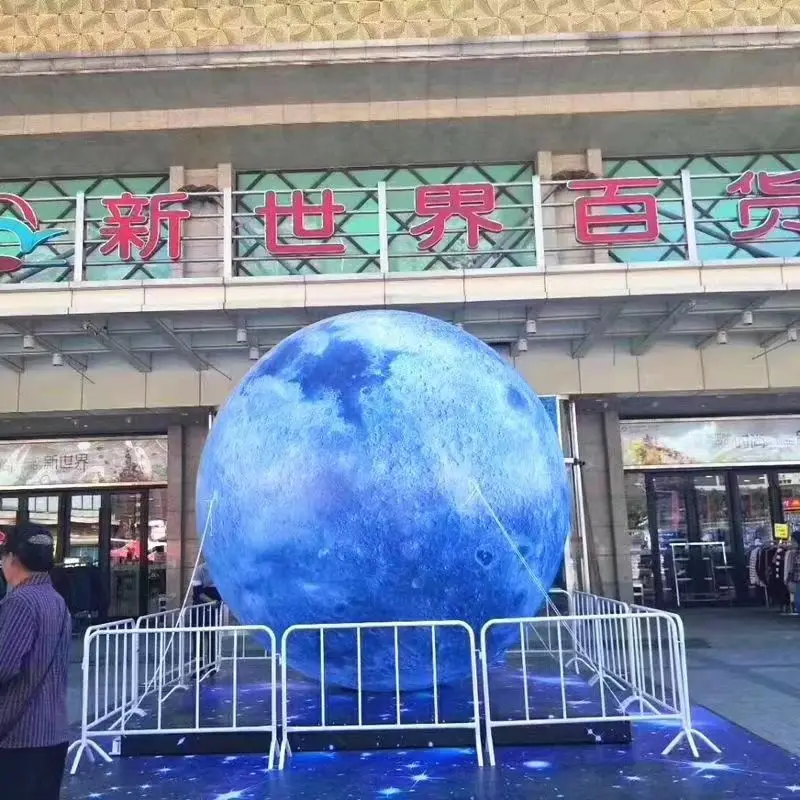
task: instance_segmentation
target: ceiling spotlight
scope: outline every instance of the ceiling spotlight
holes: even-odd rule
[[[248,339],[247,329],[240,327],[236,331],[236,342],[240,344],[246,343]]]
[[[798,331],[796,327],[790,327],[787,331],[787,335],[788,341],[795,342],[798,340]]]
[[[52,366],[59,367],[63,366],[64,360],[62,354],[58,352],[52,353]]]
[[[516,348],[518,352],[526,352],[528,349],[528,344],[527,339],[523,338],[519,338],[516,344]]]
[[[537,324],[535,319],[527,319],[525,326],[525,332],[528,337],[534,336],[537,332]]]
[[[23,340],[22,345],[24,350],[31,350],[36,349],[36,340],[34,336],[30,334],[23,335]]]
[[[719,330],[717,334],[716,340],[718,345],[726,345],[728,342],[728,333],[724,330]]]
[[[745,310],[742,315],[742,325],[749,326],[753,325],[753,312],[749,310]]]
[[[250,346],[248,356],[251,361],[257,361],[260,356],[259,348],[256,346]]]

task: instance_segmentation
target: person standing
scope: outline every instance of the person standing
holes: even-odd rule
[[[195,605],[199,605],[207,603],[221,603],[221,597],[215,586],[212,577],[204,560],[198,566],[195,574],[192,586],[193,592],[193,601]]]
[[[210,626],[217,626],[220,621],[218,610],[221,604],[221,597],[215,586],[209,570],[204,560],[198,564],[192,584],[193,596],[193,602],[195,606],[206,606],[211,603],[211,612],[207,610],[199,612],[200,616],[193,619],[193,625]],[[216,667],[217,657],[217,641],[219,634],[215,631],[201,635],[200,672],[211,667]]]
[[[54,565],[54,542],[49,530],[25,521],[17,526],[0,526],[0,565],[10,591],[0,603],[0,774],[3,786],[11,790],[14,800],[58,800],[64,771],[68,744],[67,681],[72,622],[64,600],[53,587],[49,574]]]

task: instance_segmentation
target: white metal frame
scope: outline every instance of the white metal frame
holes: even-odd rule
[[[170,637],[163,649],[157,645],[163,644],[161,637],[145,636],[133,639],[134,652],[132,663],[133,677],[132,684],[133,700],[135,705],[152,691],[155,685],[167,686],[173,685],[171,691],[188,688],[186,680],[189,664],[193,661],[190,648],[187,656],[187,642],[185,636]],[[136,629],[152,633],[165,629],[183,629],[195,627],[218,627],[223,624],[220,604],[210,602],[177,609],[171,609],[139,617],[135,625]],[[220,647],[219,634],[215,634],[215,645],[212,649],[216,654],[214,663],[202,664],[203,677],[220,670]]]
[[[670,542],[672,563],[673,581],[677,607],[681,608],[681,597],[680,582],[678,576],[678,570],[676,564],[676,549],[681,548],[687,548],[687,559],[691,554],[690,548],[694,547],[702,550],[704,548],[711,550],[715,547],[721,547],[723,567],[730,578],[728,571],[730,567],[727,556],[727,547],[725,541],[715,541],[713,542]],[[712,556],[710,577],[712,581],[713,588],[716,589],[717,585],[717,579],[714,569],[713,556]],[[732,583],[728,585],[729,590],[733,589]],[[701,558],[705,558],[701,551]]]
[[[336,732],[462,729],[474,731],[477,763],[483,767],[483,755],[477,667],[475,662],[476,644],[473,629],[463,621],[447,620],[443,621],[415,621],[313,624],[296,625],[287,628],[281,639],[282,735],[278,769],[283,769],[291,751],[289,734],[329,731]],[[363,631],[390,630],[394,633],[395,703],[395,721],[382,724],[363,724],[363,696],[361,660],[361,645]],[[468,722],[442,722],[439,712],[439,695],[436,647],[436,631],[441,628],[460,629],[466,633],[472,692],[473,720]],[[401,708],[399,633],[401,629],[430,630],[432,650],[433,702],[434,722],[403,723]],[[354,656],[357,680],[358,725],[329,725],[326,720],[325,647],[325,631],[356,631],[356,646]],[[321,717],[319,725],[293,725],[288,714],[290,686],[287,671],[290,641],[299,632],[318,633],[320,645],[320,685]]]
[[[685,738],[694,757],[699,758],[697,739],[717,754],[721,751],[711,740],[692,725],[682,621],[676,615],[623,603],[583,593],[573,598],[574,612],[569,616],[555,616],[495,619],[487,622],[481,630],[481,654],[487,753],[489,765],[496,764],[493,730],[497,728],[604,722],[630,722],[651,720],[676,721],[682,728],[665,748],[662,755],[669,755]],[[518,627],[522,644],[521,663],[525,709],[524,716],[512,719],[493,719],[492,714],[492,696],[490,688],[488,636],[492,630],[502,626]],[[532,651],[526,647],[532,629],[539,642],[547,643],[546,654],[557,661],[561,683],[561,715],[546,713],[539,717],[532,713],[528,681],[528,657],[532,654],[542,655],[542,650]],[[588,683],[598,685],[600,694],[600,714],[584,715],[568,713],[565,680],[568,671],[572,669],[579,674],[581,666],[588,667],[593,674]],[[592,613],[595,607],[604,609],[603,613]],[[617,692],[626,695],[619,699]]]
[[[104,739],[116,740],[124,735],[133,736],[164,734],[178,735],[239,732],[244,733],[265,732],[271,734],[268,768],[273,769],[278,742],[278,707],[277,641],[274,632],[266,626],[221,625],[217,624],[181,625],[181,619],[188,619],[187,609],[147,616],[138,628],[132,619],[87,629],[84,646],[83,667],[81,735],[68,749],[74,754],[70,771],[74,775],[85,752],[94,761],[96,755],[108,763],[112,758],[98,741]],[[268,648],[261,660],[270,661],[268,690],[271,713],[268,723],[263,725],[240,725],[237,718],[238,707],[239,664],[245,657],[239,658],[240,641],[245,643],[251,635],[267,641]],[[208,675],[220,668],[222,640],[231,636],[233,640],[232,654],[224,659],[231,662],[233,693],[230,725],[202,725],[200,685]],[[164,724],[163,704],[178,687],[194,691],[194,725],[171,728]],[[151,725],[127,726],[131,716],[146,717],[140,705],[148,697],[154,697],[156,708]],[[142,689],[139,683],[139,662],[141,654],[148,651],[153,653],[153,663],[158,664]],[[208,614],[205,606],[196,606],[194,616],[213,621],[220,613]],[[177,650],[184,663],[164,668],[170,653]],[[98,652],[107,655],[103,672],[98,666]],[[174,628],[160,623],[177,619]],[[215,654],[212,661],[207,658],[209,651]],[[175,643],[188,640],[182,648]],[[151,638],[152,646],[142,644]],[[208,637],[215,637],[211,646]]]
[[[127,619],[91,626],[85,632],[83,646],[82,669],[82,696],[81,737],[69,746],[68,752],[75,751],[71,774],[75,774],[83,753],[87,752],[93,762],[95,754],[108,763],[112,759],[99,744],[92,739],[93,733],[110,720],[114,720],[113,725],[134,707],[133,693],[126,692],[124,685],[128,678],[127,666],[128,662],[128,641],[125,637],[120,641],[119,632],[136,630],[134,619]],[[120,642],[124,650],[120,654]]]

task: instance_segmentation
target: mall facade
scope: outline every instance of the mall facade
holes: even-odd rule
[[[109,590],[111,616],[137,615],[180,601],[198,551],[193,482],[214,411],[255,361],[290,333],[316,320],[357,308],[407,309],[444,318],[498,349],[549,402],[575,488],[575,522],[565,575],[572,585],[656,605],[764,603],[763,589],[750,581],[753,549],[784,540],[800,522],[800,258],[800,22],[757,4],[689,4],[646,15],[615,6],[604,15],[571,7],[546,15],[529,2],[452,4],[447,8],[367,1],[229,8],[148,10],[115,14],[63,14],[52,27],[42,13],[10,15],[0,56],[0,519],[40,521],[56,532],[59,562],[97,564]]]

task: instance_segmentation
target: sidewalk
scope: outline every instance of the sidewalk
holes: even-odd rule
[[[782,617],[773,609],[701,608],[681,611],[686,629],[690,695],[693,703],[701,705],[796,755],[800,755],[800,617]]]

